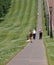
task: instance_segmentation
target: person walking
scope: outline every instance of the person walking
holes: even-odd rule
[[[41,28],[39,31],[39,39],[42,39],[42,34],[43,32]]]
[[[32,38],[33,34],[31,30],[29,34],[30,41],[32,44]]]
[[[33,29],[33,39],[36,39],[36,31],[37,30]]]

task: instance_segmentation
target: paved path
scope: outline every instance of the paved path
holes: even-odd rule
[[[36,40],[33,40],[33,43],[28,43],[28,45],[18,54],[6,65],[48,65],[47,62],[46,56],[45,49],[43,42],[43,40],[39,40],[38,38],[39,36],[38,35],[38,31],[41,27],[42,29],[42,18],[41,5],[41,0],[39,0],[38,5],[38,13],[39,11],[38,19],[37,32],[37,36]]]

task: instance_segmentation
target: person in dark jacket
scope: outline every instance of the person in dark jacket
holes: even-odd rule
[[[29,36],[31,42],[32,44],[32,38],[33,34],[32,31],[30,31]]]
[[[42,34],[43,32],[41,28],[39,31],[39,39],[42,39]]]

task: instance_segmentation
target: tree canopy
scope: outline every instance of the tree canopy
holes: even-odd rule
[[[0,17],[2,17],[7,13],[9,8],[11,4],[11,0],[0,0]]]

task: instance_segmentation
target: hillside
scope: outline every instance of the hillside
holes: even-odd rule
[[[26,37],[29,33],[29,31],[35,27],[36,27],[37,15],[37,7],[38,3],[37,5],[38,0],[11,0],[11,4],[10,9],[9,9],[7,14],[4,19],[4,21],[0,22],[0,65],[4,65],[18,52],[24,48],[27,43],[26,42]]]

